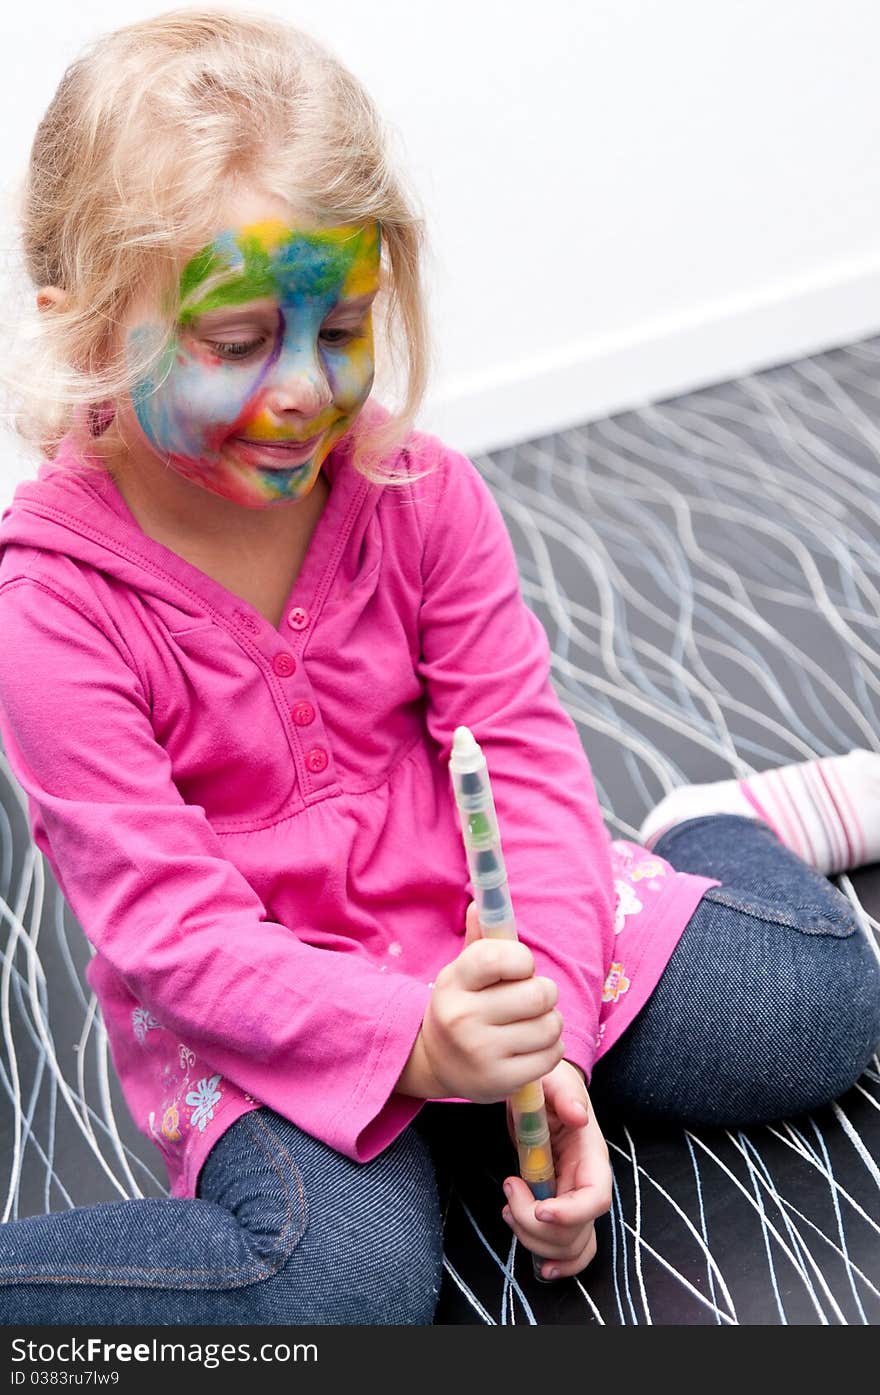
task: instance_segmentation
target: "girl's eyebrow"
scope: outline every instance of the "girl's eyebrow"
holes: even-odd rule
[[[359,295],[350,297],[344,300],[340,300],[335,308],[358,308],[369,303],[375,298],[378,293],[378,288]]]
[[[379,292],[375,290],[360,295],[338,300],[328,311],[328,316],[349,311],[358,311],[366,308]]]
[[[273,302],[260,298],[246,304],[231,305],[227,307],[217,307],[192,317],[192,321],[204,324],[220,320],[224,322],[248,318],[260,313],[274,314],[277,308]],[[366,307],[375,297],[378,292],[374,290],[360,295],[337,301],[327,314],[359,310]]]

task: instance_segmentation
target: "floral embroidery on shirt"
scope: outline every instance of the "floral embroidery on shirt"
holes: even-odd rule
[[[599,1027],[594,1043],[597,1048],[602,1044],[606,1030],[607,1023],[602,1023]]]
[[[178,1054],[179,1054],[180,1069],[183,1071],[190,1070],[195,1063],[195,1054],[184,1044],[180,1042]]]
[[[607,978],[603,987],[602,1002],[616,1002],[620,996],[627,992],[630,986],[630,981],[623,972],[623,964],[619,962],[612,962]]]
[[[642,910],[643,904],[637,897],[630,884],[616,879],[614,885],[617,898],[616,902],[614,924],[614,933],[618,934],[623,930],[626,917],[637,913]]]
[[[138,1041],[142,1046],[149,1030],[159,1028],[161,1025],[148,1010],[142,1007],[138,1007],[132,1011],[132,1022],[134,1033]]]
[[[664,876],[666,870],[663,863],[659,860],[655,858],[645,858],[634,867],[631,874],[631,880],[635,882],[647,877],[659,877]]]
[[[176,1105],[171,1105],[165,1111],[162,1122],[162,1134],[171,1141],[178,1141],[181,1136],[179,1128],[179,1112]]]
[[[221,1074],[215,1074],[209,1081],[206,1077],[199,1081],[196,1089],[188,1093],[185,1098],[187,1104],[195,1107],[189,1121],[191,1125],[203,1132],[207,1122],[213,1119],[214,1106],[221,1100],[222,1092],[216,1088],[221,1078]]]
[[[394,957],[399,957],[403,952],[403,946],[397,941],[391,943],[388,947],[387,953]]]

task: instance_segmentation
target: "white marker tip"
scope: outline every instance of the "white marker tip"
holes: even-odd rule
[[[478,749],[478,744],[469,728],[465,726],[460,726],[455,729],[453,739],[453,745],[452,749],[455,754],[462,755]]]

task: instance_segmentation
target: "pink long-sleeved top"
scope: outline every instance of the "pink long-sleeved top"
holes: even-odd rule
[[[101,1007],[116,1070],[134,1121],[162,1150],[173,1195],[195,1197],[200,1168],[214,1142],[242,1114],[264,1103],[353,1160],[369,1161],[409,1125],[423,1102],[395,1092],[441,966],[460,953],[470,887],[447,767],[455,726],[469,725],[487,757],[520,937],[558,987],[567,1053],[587,1074],[643,1006],[705,889],[717,881],[681,873],[632,843],[609,840],[580,738],[550,684],[548,638],[521,596],[513,548],[498,507],[474,464],[430,435],[414,432],[394,468],[432,468],[427,477],[398,486],[373,485],[354,470],[344,440],[323,463],[331,491],[278,627],[202,571],[144,533],[109,475],[84,469],[71,440],[16,492],[0,523],[0,730],[10,766],[27,796],[32,833],[94,950],[87,974]]]

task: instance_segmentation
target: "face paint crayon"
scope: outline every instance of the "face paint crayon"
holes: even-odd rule
[[[484,937],[518,939],[486,760],[470,729],[460,725],[454,733],[449,769],[480,926]],[[545,1199],[556,1195],[556,1181],[543,1090],[540,1080],[520,1087],[510,1098],[516,1138],[520,1172],[536,1199]],[[534,1276],[541,1282],[547,1282],[540,1273],[544,1259],[532,1254]]]

